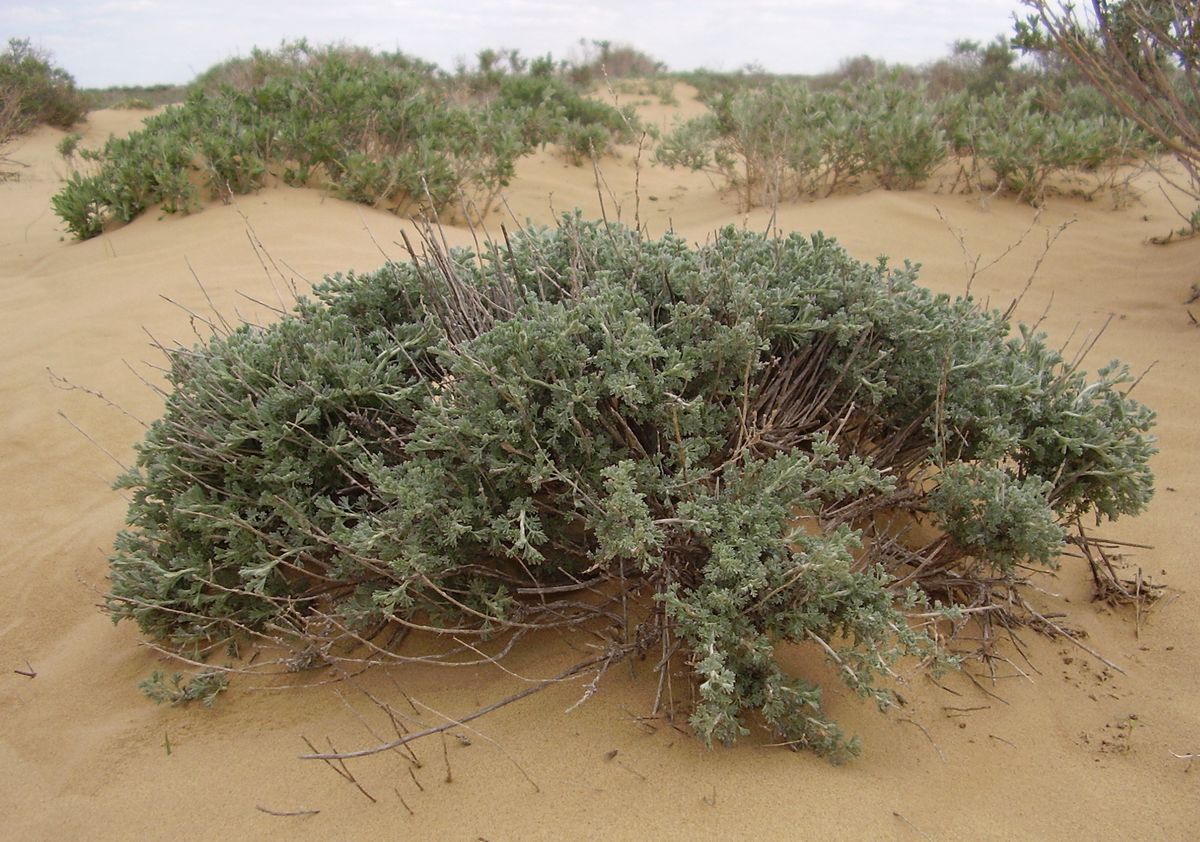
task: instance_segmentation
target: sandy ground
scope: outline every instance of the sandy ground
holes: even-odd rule
[[[1022,244],[974,279],[973,293],[1003,307],[1024,287],[1050,233],[1069,219],[1018,311],[1032,321],[1053,301],[1043,327],[1056,337],[1083,337],[1114,317],[1090,361],[1092,370],[1115,355],[1139,371],[1156,362],[1138,392],[1159,414],[1158,495],[1146,515],[1110,526],[1110,537],[1154,545],[1128,560],[1170,587],[1169,596],[1144,620],[1089,603],[1088,573],[1072,560],[1043,586],[1064,596],[1073,620],[1126,675],[1112,671],[1066,643],[1025,634],[1030,661],[979,688],[958,674],[939,687],[917,675],[902,690],[910,704],[888,716],[829,684],[828,707],[866,746],[862,757],[837,768],[814,756],[769,747],[763,733],[713,752],[667,722],[640,721],[655,693],[649,663],[611,671],[592,700],[565,714],[581,693],[579,685],[556,687],[476,722],[468,739],[416,743],[419,768],[394,753],[353,763],[350,771],[373,800],[320,762],[300,760],[304,739],[345,749],[372,745],[387,726],[360,689],[403,704],[398,687],[420,702],[424,722],[460,715],[527,685],[498,669],[376,671],[355,684],[268,692],[237,683],[211,711],[154,706],[136,684],[163,663],[128,624],[115,628],[95,607],[105,586],[106,552],[123,521],[125,500],[108,485],[141,433],[138,421],[52,379],[50,372],[105,395],[138,419],[155,418],[161,403],[132,372],[157,359],[149,340],[194,342],[188,309],[210,313],[192,270],[223,312],[262,321],[276,297],[247,235],[250,229],[300,286],[333,271],[375,268],[386,253],[398,258],[402,220],[308,190],[275,188],[183,218],[147,216],[85,244],[66,240],[48,205],[66,169],[53,149],[61,133],[46,128],[27,138],[11,156],[29,165],[17,181],[0,184],[0,485],[0,580],[0,837],[11,839],[388,838],[490,840],[583,838],[1042,839],[1188,839],[1200,829],[1200,766],[1171,755],[1200,752],[1196,539],[1200,499],[1200,335],[1182,303],[1200,276],[1200,240],[1160,248],[1144,242],[1176,222],[1153,177],[1142,179],[1143,199],[1118,211],[1103,203],[1056,197],[1041,215],[1008,199],[944,194],[935,182],[922,191],[865,193],[782,207],[773,223],[782,230],[825,230],[863,260],[884,254],[923,263],[923,282],[941,291],[962,293],[969,273],[963,255],[987,264],[1024,236]],[[637,175],[634,148],[604,161],[599,191],[592,171],[546,155],[525,160],[492,229],[510,215],[542,223],[575,206],[643,222],[656,234],[669,226],[698,242],[725,223],[768,228],[769,212],[743,214],[704,177],[644,165]],[[567,641],[547,636],[514,655],[507,667],[524,678],[545,678],[576,659]],[[99,111],[86,127],[86,144],[135,127],[139,114]],[[794,667],[824,675],[820,658],[798,651]],[[646,116],[665,124],[674,110],[654,104]],[[452,228],[450,239],[466,245],[470,233]],[[259,810],[320,812],[278,817]]]

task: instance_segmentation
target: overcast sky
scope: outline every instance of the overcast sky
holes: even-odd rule
[[[947,54],[949,44],[960,37],[984,41],[1009,30],[1020,0],[857,0],[853,3],[825,0],[694,0],[685,3],[654,0],[342,0],[263,2],[252,0],[0,0],[0,36],[28,38],[47,51],[85,87],[185,82],[221,60],[304,36],[316,44],[340,42],[408,53],[452,69],[457,59],[470,59],[483,47],[512,47],[527,55],[554,54],[556,58],[569,58],[582,37],[635,46],[678,70],[704,67],[731,71],[753,62],[775,73],[813,73],[834,69],[842,58],[865,54],[895,62],[920,63]]]

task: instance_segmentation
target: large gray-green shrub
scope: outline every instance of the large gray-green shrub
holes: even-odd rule
[[[481,252],[442,252],[367,274],[330,277],[295,313],[268,327],[246,326],[170,354],[170,394],[121,483],[134,497],[112,561],[107,611],[170,645],[203,651],[230,639],[270,639],[293,646],[300,665],[326,664],[345,656],[386,661],[382,629],[415,629],[452,639],[518,639],[532,629],[584,625],[601,636],[603,664],[648,652],[666,681],[671,661],[686,664],[698,692],[690,721],[702,740],[727,742],[746,732],[752,712],[786,740],[830,753],[853,747],[822,714],[819,688],[779,667],[778,648],[800,643],[821,647],[850,687],[887,705],[890,693],[876,681],[902,656],[938,657],[930,626],[963,606],[1017,612],[1018,564],[1054,564],[1069,524],[1087,510],[1109,518],[1141,510],[1151,494],[1152,413],[1122,393],[1123,369],[1113,365],[1092,382],[1030,332],[1013,337],[1003,315],[917,286],[915,268],[859,263],[823,235],[774,239],[728,227],[699,248],[674,235],[651,241],[625,228],[567,217],[557,229],[525,231]],[[918,542],[908,534],[918,520],[938,537]]]

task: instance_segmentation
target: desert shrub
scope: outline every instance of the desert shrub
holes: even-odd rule
[[[102,218],[128,221],[160,201],[168,212],[195,210],[201,197],[197,181],[211,197],[224,199],[261,188],[273,171],[290,184],[303,185],[319,175],[338,195],[404,212],[419,207],[444,208],[464,196],[477,198],[484,207],[512,174],[514,159],[525,151],[514,116],[494,106],[454,106],[422,73],[393,69],[386,63],[372,65],[354,54],[331,51],[276,73],[265,73],[261,85],[245,91],[228,86],[213,94],[197,86],[183,104],[147,119],[144,129],[124,138],[112,138],[92,159],[97,172],[69,181],[53,204],[70,231],[80,238],[94,235],[96,207]]]
[[[194,157],[187,128],[189,116],[183,110],[173,108],[147,121],[145,129],[125,137],[111,137],[101,151],[83,150],[78,155],[98,171],[89,175],[75,171],[51,201],[53,209],[74,236],[82,240],[98,235],[108,221],[131,222],[154,204],[161,204],[166,212],[185,212],[198,207],[199,192],[188,176]]]
[[[82,139],[82,134],[74,131],[63,136],[56,145],[56,152],[68,162],[73,159],[80,143]]]
[[[592,155],[602,156],[614,143],[631,141],[638,122],[631,106],[619,110],[597,99],[587,97],[558,77],[547,75],[507,76],[499,86],[496,107],[518,116],[524,140],[531,145],[562,144],[568,156],[577,161],[591,160]]]
[[[82,240],[100,235],[103,231],[108,207],[103,200],[100,186],[91,178],[87,178],[75,171],[68,178],[62,190],[51,199],[54,211],[66,224],[69,232],[77,238]]]
[[[0,164],[10,162],[5,155],[6,150],[19,135],[26,130],[27,123],[21,112],[19,99],[15,91],[10,87],[0,87]],[[0,170],[0,178],[7,178],[11,173],[7,170]]]
[[[947,156],[946,140],[936,112],[928,103],[928,91],[922,86],[907,87],[885,80],[869,82],[846,90],[844,110],[852,114],[856,129],[862,138],[862,170],[873,174],[882,186],[889,189],[912,189],[924,183]],[[825,157],[835,154],[836,145],[832,145]]]
[[[943,103],[943,119],[958,155],[970,159],[968,181],[975,188],[1005,190],[1032,204],[1042,203],[1052,177],[1066,174],[1093,185],[1090,193],[1110,183],[1100,168],[1142,157],[1152,149],[1152,141],[1131,122],[1115,116],[1082,114],[1065,107],[1051,111],[1042,104],[1042,92],[1031,88],[1017,97],[997,93],[982,99],[956,97]]]
[[[622,79],[637,77],[642,78],[654,76],[665,69],[665,65],[651,56],[629,45],[615,44],[607,40],[593,41],[599,52],[590,63],[595,70],[604,74],[611,78]]]
[[[1051,180],[1066,173],[1089,197],[1108,187],[1119,192],[1120,184],[1114,166],[1145,157],[1156,149],[1150,136],[1131,122],[1101,107],[1084,89],[1029,87],[1019,94],[996,93],[980,98],[966,89],[933,102],[926,84],[894,75],[816,92],[805,85],[780,83],[723,95],[709,104],[710,113],[678,125],[662,139],[656,152],[657,162],[715,173],[736,191],[744,207],[830,193],[865,181],[890,189],[914,189],[927,181],[947,158],[957,157],[960,169],[954,186],[1003,190],[1035,205],[1043,200]]]
[[[225,200],[263,187],[272,174],[297,187],[318,180],[340,197],[405,213],[473,203],[484,212],[513,174],[515,160],[540,144],[561,142],[568,155],[580,160],[603,154],[616,142],[631,140],[637,122],[632,110],[619,111],[606,103],[585,97],[536,62],[530,75],[503,75],[498,89],[487,96],[464,98],[455,85],[437,77],[432,67],[398,54],[377,54],[345,47],[315,49],[300,41],[273,52],[255,51],[249,59],[231,61],[201,76],[182,104],[147,119],[144,130],[112,141],[90,159],[93,171],[69,182],[53,203],[70,232],[81,238],[98,233],[94,218],[128,221],[158,202],[168,212],[195,210],[203,194]]]
[[[563,64],[563,75],[571,84],[583,88],[589,88],[606,80],[652,77],[665,70],[665,65],[647,54],[627,45],[617,44],[607,40],[596,40],[579,39],[580,54]]]
[[[87,101],[76,88],[73,77],[65,70],[52,64],[48,54],[33,47],[28,39],[9,39],[8,47],[0,56],[0,90],[5,98],[4,102],[17,101],[16,109],[20,119],[19,127],[22,131],[39,124],[46,124],[67,130],[85,118]]]
[[[780,667],[777,652],[792,643],[820,646],[852,689],[886,706],[892,697],[880,680],[901,656],[938,658],[939,642],[967,607],[982,624],[1042,618],[1020,595],[1024,567],[1054,564],[1071,525],[1089,511],[1107,519],[1139,511],[1151,495],[1152,414],[1127,396],[1127,372],[1114,363],[1092,380],[1027,330],[1012,338],[1004,315],[921,288],[914,268],[858,263],[825,236],[772,238],[728,227],[698,249],[675,235],[648,241],[629,229],[567,217],[557,230],[526,230],[480,250],[432,254],[365,275],[332,276],[276,325],[241,327],[170,353],[165,412],[137,447],[136,465],[118,483],[132,495],[127,528],[117,539],[106,606],[114,620],[134,619],[145,633],[200,658],[238,638],[284,648],[281,657],[256,662],[296,669],[356,658],[356,663],[501,655],[532,629],[587,626],[605,642],[574,673],[651,652],[665,684],[675,663],[685,666],[697,692],[690,722],[704,742],[732,742],[756,717],[786,741],[835,755],[856,748],[822,712],[820,688]],[[433,657],[383,645],[387,628],[429,631],[444,642]],[[938,533],[926,544],[911,538],[913,517]]]
[[[1006,37],[998,36],[985,45],[973,40],[959,40],[952,45],[950,56],[932,63],[923,73],[928,83],[932,95],[938,98],[963,93],[977,100],[1001,92],[1017,95],[1030,87],[1045,85],[1047,74],[1031,67],[1022,67],[1016,63],[1017,52]]]
[[[469,69],[465,63],[460,61],[456,68],[453,85],[474,97],[495,95],[506,78],[524,76],[530,67],[530,61],[520,54],[520,50],[507,48],[496,49],[484,48],[475,55],[477,63],[475,69]],[[552,57],[547,56],[534,59],[535,75],[548,77],[554,74],[555,65]]]
[[[721,150],[718,146],[721,136],[721,122],[715,113],[676,123],[672,130],[663,136],[655,150],[654,160],[669,167],[685,167],[694,171],[710,171],[723,175],[732,180],[733,173],[722,170]]]
[[[611,134],[601,126],[593,124],[568,124],[560,140],[564,153],[569,160],[578,164],[591,160],[602,155],[611,142]]]
[[[774,81],[787,81],[783,78],[768,74],[760,68],[748,66],[736,71],[729,72],[700,69],[672,74],[673,77],[690,85],[696,90],[698,100],[711,106],[727,94],[732,95],[746,90],[765,87]]]
[[[1090,198],[1107,191],[1118,203],[1127,197],[1134,170],[1122,164],[1143,164],[1174,146],[1126,115],[1086,73],[1040,44],[1037,63],[1018,64],[1016,48],[1003,35],[984,45],[970,41],[957,42],[950,57],[919,68],[888,64],[863,55],[846,61],[834,72],[796,80],[748,71],[720,74],[702,70],[676,77],[695,85],[711,113],[675,126],[655,151],[659,163],[711,172],[736,192],[743,207],[832,193],[849,186],[873,184],[891,189],[912,189],[929,180],[949,158],[959,164],[954,187],[1005,191],[1036,205],[1051,191],[1063,188]],[[1172,73],[1182,115],[1195,98],[1184,71]],[[1031,50],[1027,38],[1019,41],[1022,49]]]
[[[185,705],[193,701],[199,701],[206,707],[211,707],[220,693],[226,688],[229,679],[227,675],[214,671],[205,671],[186,679],[182,673],[174,673],[169,677],[160,671],[155,671],[150,677],[139,684],[146,696],[158,703],[168,702],[173,705]]]
[[[713,113],[677,126],[661,143],[655,158],[663,164],[717,172],[739,192],[744,207],[811,195],[828,195],[869,175],[886,188],[907,189],[923,183],[947,154],[938,114],[926,103],[923,88],[904,88],[894,80],[872,81],[846,86],[832,92],[813,92],[806,86],[782,82],[734,94],[725,93],[710,106]]]
[[[1197,29],[1200,24],[1200,12],[1194,3],[1136,2],[1129,0],[1076,4],[1037,0],[1022,0],[1031,13],[1015,24],[1016,43],[1027,52],[1068,62],[1121,113],[1178,160],[1190,182],[1182,186],[1200,200],[1200,67],[1197,63]]]
[[[679,124],[663,138],[654,156],[659,163],[718,173],[738,192],[744,207],[777,201],[795,195],[808,195],[824,188],[826,181],[838,179],[834,164],[825,168],[821,153],[821,129],[832,123],[823,99],[804,87],[777,83],[763,89],[724,94],[710,105],[711,113]],[[841,149],[853,158],[853,145]],[[825,136],[831,136],[834,130],[827,130]]]
[[[152,110],[155,106],[149,101],[140,97],[129,97],[113,104],[111,108],[123,110]]]
[[[886,62],[864,55],[858,55],[840,61],[836,69],[827,76],[823,75],[812,80],[812,86],[819,90],[835,89],[844,85],[859,85],[885,78],[892,72]]]

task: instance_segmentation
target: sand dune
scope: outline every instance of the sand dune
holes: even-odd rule
[[[578,684],[553,688],[471,724],[468,739],[416,743],[420,769],[392,753],[357,762],[350,769],[375,802],[322,763],[297,759],[308,740],[345,749],[373,744],[386,723],[357,687],[404,704],[396,685],[422,704],[421,719],[460,715],[526,685],[496,669],[374,671],[352,685],[265,692],[237,683],[212,710],[157,707],[142,696],[136,682],[164,663],[127,624],[114,628],[95,606],[104,587],[107,548],[123,521],[125,501],[108,485],[161,402],[132,372],[157,359],[150,340],[192,342],[212,312],[196,276],[218,310],[254,321],[270,319],[280,286],[269,283],[250,236],[302,287],[329,272],[377,267],[397,246],[405,221],[311,191],[276,187],[183,218],[147,216],[83,244],[65,240],[48,204],[66,168],[53,149],[61,133],[42,128],[11,153],[29,167],[0,188],[0,471],[3,601],[0,611],[0,837],[15,839],[303,838],[532,839],[587,838],[1194,839],[1200,817],[1199,769],[1171,755],[1200,752],[1200,705],[1196,697],[1200,571],[1193,559],[1200,513],[1200,335],[1182,303],[1200,276],[1200,240],[1156,248],[1144,242],[1177,222],[1152,176],[1141,178],[1142,200],[1118,211],[1101,202],[1055,197],[1041,215],[1011,200],[922,191],[849,195],[779,208],[775,227],[835,235],[856,257],[918,261],[927,286],[959,294],[966,284],[965,252],[987,264],[1028,233],[1011,254],[974,278],[973,293],[1003,306],[1023,289],[1052,231],[1072,219],[1048,253],[1017,313],[1032,321],[1051,305],[1043,326],[1056,337],[1082,336],[1114,318],[1089,361],[1091,369],[1116,356],[1140,370],[1158,362],[1137,389],[1159,413],[1158,495],[1146,515],[1107,528],[1112,538],[1154,545],[1129,559],[1171,590],[1135,633],[1135,616],[1092,605],[1087,571],[1071,561],[1043,586],[1060,594],[1090,643],[1127,672],[1115,673],[1068,644],[1025,633],[1028,663],[1015,652],[988,694],[957,674],[941,688],[918,676],[902,689],[909,705],[886,716],[828,683],[830,713],[864,741],[864,756],[838,768],[817,757],[766,747],[762,733],[714,752],[668,723],[639,721],[655,694],[648,663],[612,670],[593,699],[565,714],[582,692]],[[574,168],[549,153],[525,160],[488,230],[527,219],[545,224],[570,207],[644,223],[656,234],[670,227],[697,241],[725,223],[767,229],[770,212],[742,213],[704,176],[651,167],[629,147],[602,163],[599,189],[591,167]],[[569,641],[546,635],[513,656],[507,668],[530,679],[548,676],[575,659]],[[135,127],[139,116],[128,111],[94,113],[84,143]],[[102,394],[129,414],[53,378],[50,373]],[[797,666],[820,672],[819,657],[797,652]],[[470,244],[469,230],[448,229],[452,243]],[[669,121],[670,109],[655,104],[648,118]],[[279,817],[259,810],[320,812]]]

